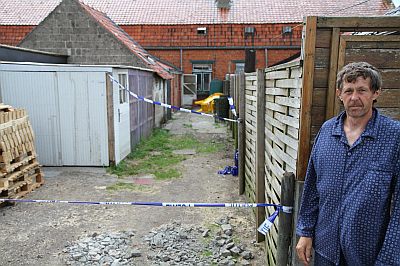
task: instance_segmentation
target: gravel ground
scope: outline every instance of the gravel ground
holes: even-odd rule
[[[240,208],[201,208],[112,205],[87,205],[28,203],[19,203],[15,205],[0,208],[1,225],[0,236],[0,265],[158,265],[265,265],[264,259],[263,244],[254,243],[256,231],[252,210]],[[233,149],[229,131],[224,124],[215,124],[212,119],[185,113],[176,113],[165,127],[175,134],[193,133],[200,138],[216,142],[224,142],[226,149],[213,155],[188,153],[187,159],[178,165],[183,174],[183,178],[164,181],[157,181],[147,177],[128,176],[124,181],[146,180],[146,189],[141,191],[126,190],[110,192],[104,188],[117,182],[117,177],[106,173],[105,168],[73,167],[44,167],[45,184],[25,197],[28,199],[48,199],[94,201],[136,201],[159,202],[247,202],[244,197],[238,195],[238,177],[218,175],[217,171],[228,165],[233,165]]]

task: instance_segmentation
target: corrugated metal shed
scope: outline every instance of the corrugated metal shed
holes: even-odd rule
[[[63,65],[29,64],[2,64],[0,66],[0,99],[4,102],[13,106],[27,109],[36,137],[36,148],[41,164],[50,166],[67,165],[104,166],[109,166],[107,106],[106,81],[106,73],[112,73],[112,67],[94,67]]]

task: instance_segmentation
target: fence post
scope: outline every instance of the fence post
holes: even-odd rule
[[[265,69],[257,69],[257,100],[256,123],[256,176],[255,174],[256,182],[256,192],[255,190],[256,203],[265,203],[265,97]],[[265,218],[265,208],[257,208],[256,213],[256,218],[257,228],[264,222]],[[261,242],[265,240],[265,236],[257,231],[257,242]]]
[[[287,213],[281,212],[279,215],[279,219],[278,232],[276,266],[287,266],[289,259],[289,249],[292,236],[292,225],[293,213]],[[281,201],[281,205],[285,206],[289,206],[293,207],[294,203],[294,183],[295,177],[294,173],[285,172],[282,180],[281,189],[281,193],[280,197]]]
[[[241,73],[239,76],[239,90],[238,88],[239,96],[238,111],[238,115],[241,121],[238,125],[238,146],[239,156],[238,160],[239,190],[239,195],[242,195],[245,191],[245,134],[245,74]]]

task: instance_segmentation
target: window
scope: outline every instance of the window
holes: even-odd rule
[[[212,65],[210,64],[193,64],[193,72],[197,77],[197,94],[200,95],[205,95],[209,94],[210,88],[210,84],[212,77]]]
[[[244,72],[245,63],[243,62],[239,62],[235,63],[235,74],[240,74],[238,73]]]
[[[120,103],[128,103],[128,91],[127,93],[128,85],[128,75],[126,74],[118,74],[118,82],[119,82],[121,86],[119,88],[119,95]]]
[[[201,27],[197,28],[197,34],[200,35],[206,35],[207,33],[207,28],[205,27]]]

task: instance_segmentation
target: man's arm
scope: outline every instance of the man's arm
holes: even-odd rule
[[[314,166],[312,155],[309,161],[304,187],[299,214],[296,231],[297,235],[304,237],[314,237],[314,230],[316,223],[318,215],[319,207],[319,197],[316,186],[316,181],[317,175]]]
[[[400,150],[400,146],[399,148],[397,162],[397,166],[395,169],[395,187],[392,200],[392,209],[390,221],[388,227],[383,245],[378,257],[376,264],[377,266],[390,265],[400,265],[400,209]]]

